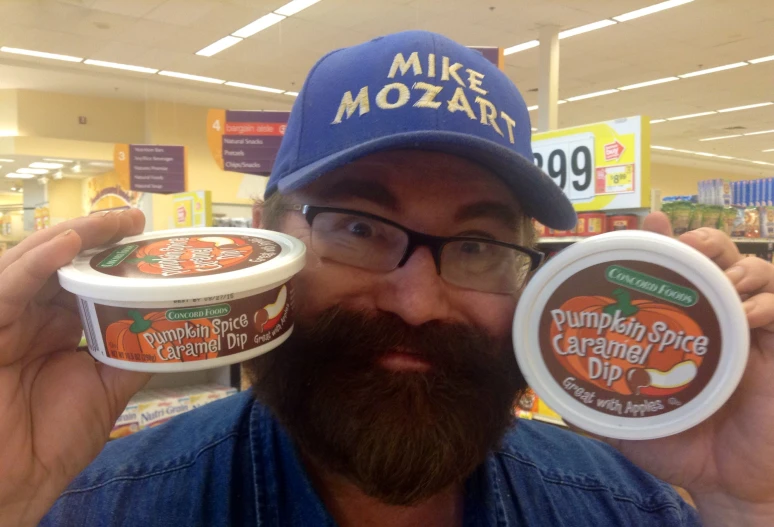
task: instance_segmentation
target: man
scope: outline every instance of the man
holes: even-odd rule
[[[536,263],[529,217],[561,230],[574,224],[574,211],[555,185],[531,164],[529,116],[512,83],[479,54],[432,33],[406,32],[326,55],[312,70],[294,108],[263,206],[256,207],[255,223],[302,238],[309,249],[307,266],[296,278],[298,316],[294,335],[284,346],[248,364],[254,391],[214,403],[155,429],[104,445],[109,429],[131,395],[147,381],[146,375],[112,369],[72,350],[79,335],[72,298],[60,291],[52,274],[83,249],[142,231],[144,221],[137,211],[78,220],[32,235],[0,261],[0,524],[41,525],[481,526],[677,526],[704,525],[773,525],[774,514],[774,430],[767,424],[774,413],[774,336],[774,267],[759,259],[742,259],[732,242],[717,231],[699,230],[681,238],[716,261],[744,296],[753,339],[749,370],[733,399],[709,421],[683,434],[655,441],[616,441],[615,447],[546,425],[510,421],[510,406],[524,386],[508,342],[518,294]],[[698,503],[698,514],[658,478],[686,487]],[[645,227],[669,235],[664,216],[651,216]]]

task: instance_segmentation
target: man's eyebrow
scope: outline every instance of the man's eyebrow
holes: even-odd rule
[[[328,187],[321,192],[321,197],[327,201],[348,198],[357,198],[374,203],[390,210],[394,211],[398,209],[398,200],[388,188],[378,182],[343,179]]]
[[[455,221],[461,222],[468,220],[484,218],[493,219],[500,222],[508,228],[516,229],[520,226],[521,215],[511,206],[501,202],[493,201],[482,201],[464,206],[458,210],[455,216]]]

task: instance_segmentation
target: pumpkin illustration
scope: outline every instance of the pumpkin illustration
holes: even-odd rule
[[[138,270],[147,274],[165,274],[171,270],[177,275],[179,271],[186,272],[205,272],[236,265],[248,259],[253,251],[253,247],[240,238],[210,237],[192,237],[176,245],[172,240],[165,239],[143,246],[136,251],[134,258],[126,260],[127,263],[135,264]],[[169,263],[163,263],[166,256]],[[199,251],[207,248],[209,252]],[[175,258],[167,258],[173,254]]]
[[[567,371],[579,378],[587,380],[597,387],[624,395],[636,394],[654,396],[665,396],[679,392],[692,380],[702,362],[702,356],[669,346],[659,353],[657,344],[653,344],[645,365],[633,364],[624,358],[605,359],[587,350],[586,356],[554,354],[558,361]],[[648,333],[655,323],[660,321],[666,324],[669,331],[682,332],[687,336],[699,337],[704,334],[697,323],[678,307],[648,300],[631,300],[629,292],[618,288],[612,294],[613,298],[601,296],[582,296],[569,299],[560,308],[563,312],[608,314],[612,316],[619,312],[627,324],[632,319],[646,327]],[[570,338],[575,338],[578,343],[585,339],[603,338],[607,341],[631,346],[638,345],[645,349],[650,343],[646,336],[640,340],[608,329],[599,334],[597,328],[571,328],[566,324],[563,336],[557,343],[558,348],[565,350],[570,347]],[[600,378],[590,380],[589,357],[598,357],[610,365],[620,367],[625,374],[608,386],[607,380]],[[556,324],[552,322],[550,332],[551,343],[560,334]],[[660,383],[661,378],[666,382]]]
[[[131,319],[114,322],[107,327],[105,339],[108,357],[137,362],[186,362],[216,358],[219,353],[209,351],[210,347],[201,345],[219,340],[209,319],[201,319],[185,321],[168,321],[164,312],[152,312],[144,316],[138,310],[130,310],[126,313]],[[185,329],[186,325],[195,325],[195,329],[207,326],[208,331],[198,332],[210,336],[204,337],[185,337],[180,340],[174,340],[174,331],[181,328]],[[207,353],[187,354],[184,349],[178,356],[168,354],[168,347],[184,346],[190,343],[198,350],[206,349]],[[163,349],[161,356],[158,351],[159,346]]]

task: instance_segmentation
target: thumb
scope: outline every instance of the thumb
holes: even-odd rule
[[[670,221],[667,215],[662,212],[655,212],[647,215],[643,223],[643,230],[649,231],[667,236],[672,236],[673,234]]]

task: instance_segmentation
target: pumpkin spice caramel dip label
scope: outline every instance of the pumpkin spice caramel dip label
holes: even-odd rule
[[[677,410],[700,394],[713,376],[718,366],[722,344],[719,321],[710,303],[689,279],[663,266],[639,261],[617,261],[597,264],[581,270],[557,288],[549,298],[539,320],[539,341],[543,358],[550,374],[566,393],[585,406],[607,415],[629,418],[643,418],[665,414]]]

